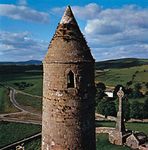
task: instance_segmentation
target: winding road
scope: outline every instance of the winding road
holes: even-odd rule
[[[0,121],[6,121],[13,122],[24,123],[37,124],[41,125],[41,114],[39,114],[32,112],[31,111],[26,109],[17,102],[15,98],[16,93],[22,93],[22,94],[34,97],[41,98],[40,96],[33,95],[23,92],[17,90],[11,87],[5,86],[4,87],[8,89],[9,89],[9,97],[11,102],[14,106],[15,107],[19,110],[21,111],[19,112],[10,113],[0,114]],[[23,119],[19,117],[21,116],[25,117],[25,115],[33,116],[33,119],[30,117],[29,119],[27,118],[23,118]],[[35,116],[36,119],[34,119]]]
[[[16,90],[14,89],[10,89],[10,92],[9,97],[10,95],[10,100],[15,107],[23,112],[28,113],[30,114],[40,116],[36,113],[30,112],[30,111],[25,109],[18,103],[17,102],[15,98]],[[27,95],[29,95],[28,93]],[[23,93],[24,95],[24,92]]]
[[[41,120],[37,120],[25,119],[21,120],[21,119],[17,117],[17,115],[23,116],[24,114],[36,116],[40,116],[40,117],[42,116],[36,113],[30,112],[30,111],[25,109],[16,101],[15,97],[16,93],[21,93],[26,95],[35,97],[40,98],[41,98],[40,96],[32,95],[24,92],[18,91],[15,89],[7,86],[3,86],[8,89],[9,89],[10,93],[9,91],[9,97],[11,102],[14,106],[15,107],[19,110],[21,111],[19,112],[12,113],[0,114],[0,121],[16,122],[19,123],[36,124],[42,125],[40,124],[42,124]],[[0,150],[6,150],[14,148],[19,145],[23,143],[26,143],[34,139],[39,138],[41,137],[41,133],[37,133],[37,134],[31,136],[18,141],[8,145],[0,148]],[[16,116],[16,117],[12,117],[12,116]]]

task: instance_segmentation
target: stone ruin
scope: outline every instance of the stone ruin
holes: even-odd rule
[[[82,34],[76,21],[74,17],[70,7],[68,6],[63,16],[49,45],[47,53],[43,62],[43,68],[44,72],[43,79],[43,103],[42,126],[42,150],[96,150],[95,127],[95,93],[94,70],[94,63],[95,63],[85,39]],[[110,142],[117,145],[122,145],[128,142],[129,146],[134,138],[131,133],[125,129],[122,108],[122,100],[124,93],[120,87],[120,89],[117,94],[119,98],[119,108],[117,116],[116,124],[116,128],[112,128],[102,127],[96,129],[96,133],[108,133]]]
[[[124,96],[124,93],[121,86],[119,90],[117,93],[117,94],[119,101],[118,110],[116,122],[116,127],[114,131],[114,133],[113,131],[110,135],[109,133],[109,141],[113,144],[119,145],[123,145],[124,142],[125,144],[126,137],[131,133],[127,131],[126,132],[125,127],[123,113],[123,109],[122,100]]]
[[[94,70],[94,64],[95,62],[91,54],[90,49],[87,44],[82,34],[74,17],[70,7],[68,6],[60,22],[52,39],[48,48],[48,51],[43,62],[43,68],[44,72],[43,79],[43,103],[42,126],[42,150],[96,150],[95,129],[95,93]]]
[[[116,128],[104,127],[97,127],[96,129],[96,133],[107,133],[109,135],[109,139],[110,143],[117,145],[126,145],[132,148],[132,149],[147,150],[148,150],[148,139],[147,135],[141,132],[130,131],[130,130],[125,129],[125,126],[123,114],[123,107],[122,102],[124,95],[124,93],[121,86],[119,90],[117,93],[117,94],[119,101],[118,111],[116,121]]]

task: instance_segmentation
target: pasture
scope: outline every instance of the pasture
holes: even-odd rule
[[[18,123],[4,122],[0,122],[0,147],[2,147],[8,144],[10,144],[17,141],[29,136],[30,136],[41,131],[41,126],[37,125],[27,124]]]

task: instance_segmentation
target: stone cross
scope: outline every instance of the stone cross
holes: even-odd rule
[[[120,87],[119,92],[118,90],[117,94],[120,99],[124,97],[124,93],[122,89],[122,87]]]
[[[124,97],[124,93],[122,89],[122,87],[120,87],[119,92],[118,90],[117,95],[119,99],[119,104],[117,116],[117,122],[116,126],[120,133],[121,132],[125,130],[124,122],[123,113],[122,99]]]

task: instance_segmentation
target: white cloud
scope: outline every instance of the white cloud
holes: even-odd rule
[[[130,7],[126,7],[115,9],[105,9],[100,12],[98,16],[94,16],[94,18],[90,20],[87,20],[87,24],[85,28],[86,33],[89,34],[94,34],[95,31],[102,33],[102,28],[107,31],[107,30],[111,32],[112,34],[112,28],[115,29],[121,29],[120,32],[124,30],[134,29],[141,28],[148,28],[148,20],[147,16],[148,12],[148,9],[141,9],[137,7],[133,7],[129,6]],[[88,28],[92,28],[91,30]],[[108,32],[105,33],[108,34]]]
[[[148,44],[141,45],[137,44],[133,45],[119,46],[110,47],[106,48],[92,48],[92,51],[93,55],[97,61],[106,60],[112,59],[127,58],[148,58],[146,54],[148,53]]]
[[[122,25],[121,27],[119,23],[120,22],[115,21],[108,23],[108,20],[92,19],[94,20],[89,20],[88,19],[87,24],[85,28],[85,32],[88,34],[92,34],[90,35],[95,34],[114,34],[122,31],[123,29]]]
[[[85,34],[89,44],[94,52],[94,56],[99,60],[100,59],[109,59],[127,57],[139,57],[148,58],[148,37],[147,39],[148,31],[148,19],[147,15],[148,13],[148,9],[146,8],[141,8],[134,5],[129,5],[131,6],[126,6],[121,8],[111,9],[102,9],[100,13],[92,19],[87,20],[86,25],[84,30],[84,34]]]
[[[134,5],[125,6],[120,8],[110,8],[104,9],[100,6],[94,3],[89,4],[84,6],[85,7],[79,6],[72,6],[73,11],[77,18],[82,20],[83,24],[85,26],[84,31],[88,44],[91,48],[94,56],[97,60],[111,59],[127,57],[137,57],[148,58],[148,18],[147,16],[148,12],[148,8],[141,8]],[[0,42],[3,42],[0,46],[0,55],[3,56],[3,54],[13,58],[14,55],[17,56],[17,59],[21,59],[25,58],[25,60],[30,58],[41,59],[47,50],[48,42],[41,41],[36,39],[32,38],[30,34],[26,32],[21,33],[16,33],[2,32],[0,35]],[[9,17],[15,19],[32,21],[41,22],[48,22],[48,13],[40,12],[24,6],[20,6],[1,4],[0,7],[0,15]],[[51,10],[52,13],[57,14],[57,16],[61,16],[66,7],[58,8],[58,7]],[[46,50],[43,52],[40,50]]]
[[[42,60],[44,56],[48,46],[48,42],[40,40],[34,39],[30,33],[28,32],[15,33],[9,32],[0,32],[0,61],[5,61],[6,58],[6,61],[23,60],[35,59],[39,59]]]
[[[72,8],[73,12],[76,17],[81,19],[84,20],[88,19],[92,19],[100,13],[101,9],[101,7],[95,3],[90,3],[90,4],[83,6],[85,7],[79,6],[72,6]],[[54,8],[50,11],[53,13],[60,14],[62,15],[66,7],[57,7],[55,8]]]
[[[101,11],[101,7],[98,5],[94,3],[90,3],[90,4],[83,6],[85,7],[77,6],[72,6],[72,8],[74,12],[74,13],[78,18],[83,19],[92,19],[95,17],[93,16],[98,16]]]
[[[19,6],[8,4],[0,4],[0,14],[1,16],[5,16],[16,20],[24,20],[34,22],[38,22],[45,23],[49,21],[48,14],[44,12],[40,12],[38,11],[25,6]]]

